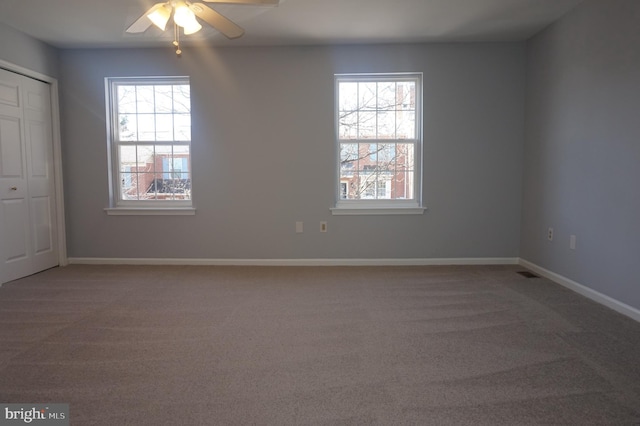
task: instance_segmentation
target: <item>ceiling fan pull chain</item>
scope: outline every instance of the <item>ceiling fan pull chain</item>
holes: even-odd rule
[[[178,25],[174,23],[174,39],[173,43],[177,57],[180,58],[182,53],[182,50],[180,49],[179,38],[180,35]]]

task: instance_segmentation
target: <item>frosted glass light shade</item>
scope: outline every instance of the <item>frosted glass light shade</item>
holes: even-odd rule
[[[165,5],[161,5],[161,6],[157,8],[147,15],[147,16],[153,23],[155,25],[163,31],[166,29],[166,25],[169,19],[171,14],[171,10]]]
[[[196,19],[194,18],[193,22],[190,22],[187,27],[186,25],[184,28],[184,33],[185,35],[189,35],[197,32],[202,29],[202,26],[198,23]]]
[[[195,19],[195,15],[183,1],[180,1],[175,4],[174,16],[173,18],[176,24],[184,28],[188,27]]]

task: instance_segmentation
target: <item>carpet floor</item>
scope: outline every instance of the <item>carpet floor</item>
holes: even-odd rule
[[[265,267],[89,266],[76,265],[54,269],[2,285],[0,289],[0,403],[69,403],[71,425],[599,425],[640,425],[640,324],[542,278],[525,278],[516,266],[360,267]]]

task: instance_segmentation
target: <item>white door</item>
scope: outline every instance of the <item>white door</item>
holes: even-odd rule
[[[22,277],[58,265],[55,198],[55,185],[53,171],[53,144],[51,122],[50,88],[48,84],[0,69],[0,283]]]

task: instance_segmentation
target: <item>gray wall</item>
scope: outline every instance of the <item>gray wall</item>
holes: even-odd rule
[[[5,25],[0,23],[0,59],[22,67],[54,78],[58,78],[58,65],[57,50],[50,46],[42,42],[32,38]]]
[[[182,59],[176,59],[171,49],[133,50],[67,50],[60,53],[68,253],[72,257],[95,257],[292,259],[297,258],[389,258],[518,257],[520,233],[524,107],[525,44],[475,44],[458,44],[345,47],[299,47],[186,49]],[[391,71],[424,71],[424,197],[428,212],[417,216],[331,216],[329,209],[334,204],[334,73]],[[108,199],[104,77],[141,75],[189,75],[192,84],[193,156],[195,217],[115,217],[105,215]],[[294,222],[304,221],[305,233],[295,235]],[[328,221],[328,233],[318,233],[320,220]]]
[[[640,283],[637,270],[640,258],[640,3],[636,0],[587,0],[584,4],[529,42],[528,47],[525,167],[521,257],[534,263],[636,308],[640,308]],[[546,233],[549,226],[556,228],[554,242],[547,241]],[[572,234],[577,236],[576,251],[569,250],[569,238]]]

